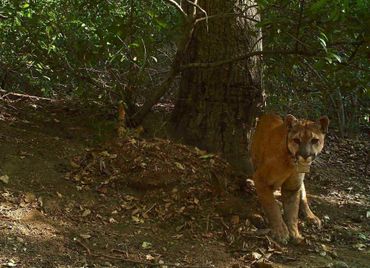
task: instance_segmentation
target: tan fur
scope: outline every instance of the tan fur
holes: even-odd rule
[[[299,168],[302,166],[308,169],[316,155],[320,153],[324,145],[324,140],[329,122],[327,117],[321,117],[318,122],[314,122],[306,120],[297,120],[293,115],[288,115],[284,120],[278,115],[271,114],[260,117],[254,134],[252,139],[251,150],[252,159],[255,170],[253,177],[259,199],[269,221],[274,237],[284,243],[288,241],[289,237],[298,242],[303,239],[298,230],[298,212],[300,204],[303,214],[308,218],[320,226],[320,220],[313,214],[308,205],[306,194],[303,182],[305,173]],[[284,213],[284,221],[273,194],[274,190],[281,188]]]

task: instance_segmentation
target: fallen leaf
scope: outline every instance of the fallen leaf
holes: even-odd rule
[[[198,158],[202,159],[206,159],[211,158],[215,156],[214,154],[204,154],[206,155],[202,155]]]
[[[87,209],[83,211],[85,212],[82,213],[82,217],[86,217],[91,214],[91,210]]]
[[[154,260],[155,260],[155,258],[149,254],[147,255],[146,256],[146,260],[151,260],[149,261]]]
[[[4,176],[0,176],[0,181],[4,183],[4,184],[8,184],[9,183],[9,179],[8,175],[2,175]]]
[[[127,201],[131,201],[136,199],[136,198],[130,195],[124,195],[123,198]]]
[[[368,240],[367,236],[365,234],[361,233],[359,234],[359,238],[366,241],[367,240]]]
[[[87,239],[91,238],[91,235],[89,234],[79,234],[79,236],[85,239]]]
[[[11,259],[6,263],[3,265],[6,267],[16,267],[17,265],[17,263],[12,259]]]
[[[137,223],[144,223],[144,220],[139,218],[139,217],[133,215],[132,217],[131,217],[134,222]]]
[[[24,201],[27,203],[31,203],[35,201],[36,201],[36,196],[32,193],[29,192],[25,194]]]
[[[110,153],[107,151],[102,151],[100,154],[101,156],[110,157]]]
[[[177,167],[178,168],[182,170],[185,170],[185,168],[181,163],[177,162],[175,162],[175,164]]]
[[[355,245],[354,244],[354,248],[359,249],[357,250],[362,251],[366,249],[366,245],[361,243],[359,243]]]
[[[78,163],[77,163],[71,160],[70,163],[71,167],[76,169],[81,167],[80,166]]]
[[[40,196],[37,200],[40,206],[43,207],[44,203],[43,202],[43,198]]]
[[[139,213],[141,210],[140,208],[138,208],[134,209],[131,213],[131,215],[135,215]]]
[[[251,254],[254,260],[259,260],[262,256],[260,253],[256,252],[252,252]]]
[[[110,219],[109,217],[109,222],[112,223],[117,223],[117,222],[112,216]]]
[[[142,248],[144,249],[148,249],[152,248],[152,244],[149,242],[144,241],[142,244]]]

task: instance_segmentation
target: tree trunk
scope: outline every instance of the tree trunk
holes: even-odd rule
[[[175,132],[183,138],[185,142],[192,144],[213,152],[221,152],[226,159],[235,166],[244,171],[250,171],[248,150],[251,133],[257,112],[263,103],[263,95],[261,81],[261,66],[259,57],[255,57],[216,67],[204,69],[193,68],[184,70],[182,74],[179,94],[173,115],[173,119],[175,127]],[[209,17],[208,22],[203,20],[197,24],[187,51],[183,60],[183,64],[198,62],[215,62],[231,58],[243,53],[262,50],[260,32],[254,27],[255,21],[259,19],[254,1],[240,0],[201,0],[197,3],[206,11]],[[199,15],[204,15],[199,9],[198,10]],[[236,16],[237,12],[241,16]]]

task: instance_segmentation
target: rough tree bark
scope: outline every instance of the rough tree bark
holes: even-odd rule
[[[251,132],[256,115],[263,102],[263,94],[261,82],[261,70],[260,57],[256,56],[242,61],[233,62],[212,68],[190,68],[182,71],[180,90],[173,117],[175,132],[187,142],[213,152],[221,152],[230,162],[243,171],[250,171],[248,156],[248,148]],[[262,50],[261,35],[255,27],[256,20],[260,20],[257,14],[256,3],[252,0],[199,0],[197,4],[205,10],[197,9],[200,16],[204,16],[206,10],[209,19],[197,23],[190,43],[182,61],[184,65],[191,63],[203,62],[216,62],[231,58],[243,53]],[[185,10],[193,8],[190,4]],[[232,14],[239,14],[239,17]]]

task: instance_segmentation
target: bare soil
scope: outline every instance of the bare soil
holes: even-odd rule
[[[329,135],[326,148],[306,180],[307,189],[313,209],[323,221],[323,229],[318,229],[303,222],[299,224],[306,241],[299,245],[278,245],[269,236],[269,230],[263,219],[253,187],[247,177],[239,174],[220,157],[195,148],[158,138],[143,138],[133,131],[125,138],[115,139],[114,111],[105,110],[97,105],[85,106],[62,102],[54,102],[24,98],[14,98],[0,103],[0,267],[244,267],[370,267],[370,179],[368,175],[368,137],[356,140],[340,139],[333,133]]]

